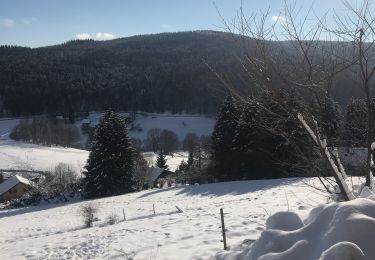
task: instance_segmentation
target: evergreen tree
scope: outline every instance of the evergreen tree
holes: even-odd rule
[[[162,151],[160,151],[158,157],[157,156],[156,166],[160,168],[162,168],[166,170],[168,170],[168,166],[166,164],[166,160],[165,156]]]
[[[190,152],[189,153],[187,163],[188,167],[191,167],[194,163],[194,156],[193,149],[192,149],[188,151]]]
[[[236,128],[234,137],[233,142],[233,150],[236,154],[237,162],[235,165],[235,173],[236,179],[246,178],[247,179],[255,179],[260,177],[257,171],[262,162],[266,158],[262,158],[262,160],[257,160],[256,156],[260,153],[256,151],[258,144],[255,142],[259,141],[260,133],[259,129],[256,126],[256,122],[260,115],[255,102],[249,99],[243,107],[241,115],[238,124]]]
[[[238,121],[238,116],[239,110],[234,100],[231,96],[228,96],[225,101],[222,105],[219,115],[212,134],[212,159],[215,165],[215,172],[218,178],[230,178],[232,168],[234,164],[235,156],[234,152],[232,148],[232,143]]]
[[[344,121],[344,125],[345,131],[344,129],[345,140],[347,145],[356,146],[360,146],[364,147],[366,145],[367,135],[367,109],[365,100],[361,99],[351,99],[347,107]],[[373,99],[371,104],[374,111],[375,107],[375,99]],[[373,134],[375,130],[375,125],[373,125]],[[375,120],[372,121],[375,122]]]
[[[313,113],[315,117],[319,123],[321,136],[327,139],[329,145],[334,145],[338,143],[342,134],[343,121],[343,117],[339,106],[333,99],[326,95],[323,100],[318,103],[316,99],[312,106]]]
[[[117,114],[112,111],[107,111],[100,120],[95,132],[93,140],[93,146],[88,159],[84,174],[85,193],[87,197],[91,198],[96,197],[101,197],[121,194],[133,191],[134,187],[134,177],[133,173],[134,161],[134,151],[131,146],[131,142],[128,136],[126,122]]]
[[[232,146],[236,160],[233,164],[233,171],[232,176],[237,179],[253,179],[276,178],[299,175],[302,170],[297,168],[301,158],[311,158],[311,162],[317,154],[311,148],[312,144],[310,139],[305,130],[300,127],[300,124],[296,116],[298,112],[303,112],[304,108],[294,96],[276,92],[263,93],[260,97],[250,97],[245,103],[235,133]]]
[[[188,168],[189,167],[187,163],[183,160],[182,160],[179,165],[177,171],[181,172],[185,172]]]

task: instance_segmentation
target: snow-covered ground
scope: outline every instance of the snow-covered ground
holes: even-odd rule
[[[184,139],[187,133],[194,133],[199,136],[204,135],[209,135],[212,133],[214,125],[216,121],[215,118],[201,115],[179,114],[170,114],[166,113],[162,114],[150,113],[137,113],[133,125],[138,126],[143,130],[139,131],[129,131],[129,134],[131,137],[143,140],[146,139],[148,131],[153,128],[166,129],[175,132],[181,142]],[[97,112],[92,112],[89,117],[92,126],[97,125],[102,114]]]
[[[6,140],[0,140],[0,169],[5,169],[38,170],[47,171],[53,169],[58,164],[62,162],[69,164],[75,169],[77,173],[80,173],[86,163],[89,153],[88,151],[79,149],[58,147],[49,147]],[[166,156],[167,165],[169,166],[169,170],[175,171],[182,160],[187,161],[188,154],[185,152],[176,152],[173,156],[169,155]],[[157,154],[150,152],[144,153],[144,155],[150,164],[154,165],[157,158]]]
[[[172,131],[176,134],[180,141],[184,139],[187,133],[194,133],[199,136],[204,135],[209,135],[212,133],[215,122],[215,118],[211,116],[186,114],[150,113],[138,112],[136,114],[134,123],[129,126],[129,136],[136,139],[145,140],[147,136],[147,133],[150,129],[155,128],[164,129]],[[12,130],[19,122],[21,118],[2,118],[0,121],[0,140],[9,140],[9,135]],[[91,112],[88,118],[92,127],[98,124],[102,114],[101,112]],[[86,134],[81,137],[81,145],[85,145],[88,137]],[[83,120],[75,122],[75,124],[80,130]],[[128,113],[121,113],[123,115],[128,117]],[[135,126],[133,130],[130,129],[132,125]]]
[[[18,124],[20,119],[14,118],[0,119],[0,169],[44,170],[50,170],[61,162],[69,163],[79,174],[85,164],[88,156],[88,151],[70,148],[56,147],[49,147],[13,141],[9,139],[9,135],[12,129]],[[202,116],[186,115],[152,114],[138,114],[137,119],[135,124],[139,124],[143,128],[143,132],[130,131],[130,136],[142,139],[145,138],[149,129],[154,128],[168,129],[176,132],[181,140],[185,137],[186,133],[193,132],[199,135],[210,134],[213,127],[214,119]],[[174,171],[178,166],[182,160],[187,158],[187,154],[183,152],[178,152],[171,156],[167,156],[167,164],[170,170]],[[101,113],[91,113],[90,117],[93,126],[98,123]],[[157,155],[153,153],[144,153],[145,157],[152,163],[155,163]]]
[[[266,225],[266,230],[262,232],[260,238],[250,245],[246,246],[242,249],[229,252],[223,251],[217,254],[215,260],[246,260],[250,259],[265,260],[297,260],[301,259],[308,260],[370,260],[375,259],[375,249],[373,245],[372,238],[375,232],[375,194],[366,187],[365,187],[359,197],[348,202],[332,203],[320,206],[313,209],[307,218],[301,219],[299,215],[294,212],[287,211],[276,213],[267,220]]]
[[[6,140],[0,140],[0,169],[11,169],[34,170],[50,170],[58,164],[58,163],[63,162],[70,164],[79,173],[85,164],[88,156],[88,151],[71,148],[53,147],[49,147]]]
[[[183,159],[186,163],[187,162],[188,156],[188,152],[180,151],[181,152],[177,152],[173,153],[173,157],[172,155],[165,155],[166,163],[168,166],[168,170],[173,171],[174,171],[177,169]],[[158,154],[156,154],[152,152],[147,152],[143,153],[144,158],[147,160],[150,165],[155,165],[157,160]]]
[[[289,210],[297,212],[299,216],[305,217],[313,206],[317,206],[327,201],[326,196],[305,185],[303,179],[280,179],[275,180],[243,181],[157,189],[91,201],[99,208],[98,216],[99,220],[92,228],[83,228],[83,222],[78,212],[81,206],[90,202],[86,201],[73,203],[41,206],[12,210],[0,211],[0,250],[2,259],[144,259],[208,259],[222,249],[219,209],[224,208],[228,243],[231,248],[245,241],[256,240],[265,227],[268,216],[276,212]],[[110,214],[117,214],[122,220],[124,208],[127,220],[113,225],[105,225],[106,219]],[[175,206],[180,207],[184,213],[179,213]],[[153,214],[153,204],[155,205],[156,215]]]
[[[61,162],[66,162],[76,169],[79,173],[85,164],[89,152],[83,150],[59,147],[47,147],[19,142],[15,142],[10,139],[9,135],[12,130],[19,122],[20,118],[5,118],[0,120],[0,169],[18,169],[49,170]],[[187,133],[194,133],[199,136],[204,135],[210,135],[213,129],[215,119],[207,116],[182,114],[176,115],[169,114],[137,113],[134,124],[140,127],[143,131],[129,131],[129,136],[135,138],[143,140],[146,139],[148,131],[153,128],[166,129],[175,132],[181,142],[184,139]],[[183,159],[187,160],[187,154],[183,152],[178,152],[171,156],[167,156],[167,164],[170,170],[174,171]],[[92,112],[89,117],[92,127],[98,123],[102,113],[96,112]],[[150,162],[155,163],[157,155],[150,153],[144,153],[145,156]],[[88,137],[86,134],[81,137],[81,144],[85,145]],[[75,124],[80,130],[81,122],[79,121]]]

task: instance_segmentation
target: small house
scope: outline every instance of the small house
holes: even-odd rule
[[[7,201],[15,198],[19,198],[23,196],[30,188],[32,184],[29,180],[20,176],[16,175],[10,177],[0,184],[0,201]]]
[[[158,187],[163,186],[163,182],[164,184],[167,180],[167,179],[174,175],[174,172],[161,168],[157,167],[152,167],[148,169],[148,186],[151,187]]]

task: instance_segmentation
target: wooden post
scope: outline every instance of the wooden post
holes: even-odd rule
[[[221,222],[222,234],[223,238],[224,250],[227,250],[226,235],[225,230],[224,215],[223,210],[224,209],[220,208]]]
[[[126,217],[125,212],[123,207],[123,215],[124,221],[126,221]]]
[[[156,215],[155,211],[155,207],[153,203],[153,209],[154,215]]]
[[[92,227],[93,226],[94,214],[92,213],[90,217],[90,227]]]

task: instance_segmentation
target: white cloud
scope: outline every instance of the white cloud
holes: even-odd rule
[[[277,22],[281,22],[286,21],[286,18],[284,16],[278,15],[280,16],[273,16],[271,17],[272,21]]]
[[[2,27],[7,28],[11,28],[15,25],[15,21],[13,19],[5,18],[3,19],[1,19],[1,23]]]
[[[82,33],[76,34],[75,38],[79,40],[85,40],[92,39],[100,41],[109,40],[114,39],[115,37],[114,35],[110,33],[99,32],[94,35],[92,35],[88,33]]]
[[[37,22],[37,18],[33,17],[30,18],[24,19],[23,18],[22,23],[25,25],[30,25],[36,22]]]
[[[78,33],[80,34],[76,34],[76,39],[81,40],[85,40],[92,39],[91,35],[87,33]]]
[[[115,36],[113,34],[109,33],[98,32],[97,34],[96,32],[95,39],[98,40],[110,40],[115,38]]]

